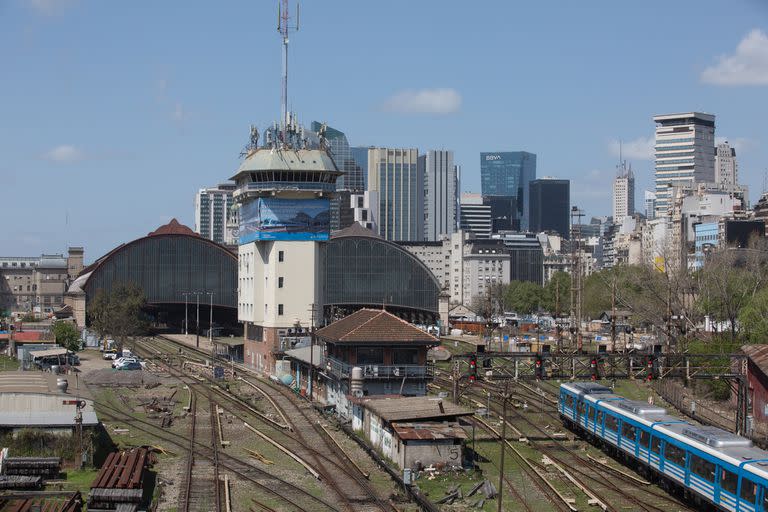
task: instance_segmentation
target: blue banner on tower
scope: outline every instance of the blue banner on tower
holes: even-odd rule
[[[243,205],[240,210],[240,222],[238,234],[240,244],[261,240],[328,240],[330,229],[330,199],[293,199],[259,198],[253,201]]]

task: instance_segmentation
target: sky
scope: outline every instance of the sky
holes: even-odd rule
[[[697,110],[716,114],[716,136],[736,146],[741,182],[748,186],[753,203],[764,189],[768,165],[768,0],[696,0],[627,2],[562,0],[461,2],[440,0],[302,1],[299,31],[290,37],[289,103],[304,125],[318,119],[346,133],[351,145],[452,149],[462,169],[462,190],[479,192],[480,151],[529,151],[537,154],[537,175],[572,179],[571,201],[590,216],[611,215],[611,180],[617,171],[619,140],[637,178],[637,208],[642,209],[642,191],[652,187],[654,114]],[[0,255],[17,256],[64,252],[68,246],[83,245],[89,262],[121,243],[143,236],[174,217],[193,228],[195,190],[229,179],[235,172],[252,123],[262,128],[279,118],[282,43],[277,32],[277,1],[260,0],[131,2],[88,0],[0,0]]]

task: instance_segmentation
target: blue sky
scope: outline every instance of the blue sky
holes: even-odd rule
[[[618,2],[614,0],[505,2],[387,1],[304,1],[301,7],[301,30],[291,38],[291,104],[305,124],[317,119],[345,132],[352,144],[452,149],[463,168],[463,189],[479,191],[479,152],[522,149],[538,154],[538,174],[572,179],[572,201],[591,215],[609,215],[618,139],[624,141],[625,155],[637,173],[639,209],[643,190],[651,185],[653,114],[697,110],[717,114],[717,135],[737,144],[741,181],[749,185],[753,202],[759,197],[768,165],[768,1],[736,0],[727,3],[705,0]],[[174,217],[192,227],[195,189],[222,181],[234,174],[251,122],[262,127],[280,116],[280,40],[276,31],[277,1],[181,2],[109,2],[93,0],[0,0],[0,202],[3,206],[0,254],[23,255],[65,251],[68,245],[85,245],[88,262],[121,243],[139,237]]]

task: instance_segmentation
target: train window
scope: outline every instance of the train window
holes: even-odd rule
[[[692,473],[710,482],[714,482],[715,476],[715,464],[704,459],[696,455],[692,454],[691,456],[690,467]]]
[[[639,442],[640,446],[647,449],[649,445],[650,435],[649,433],[643,430],[640,430],[639,437]]]
[[[573,397],[569,395],[567,395],[565,399],[565,406],[569,408],[572,408],[573,406]]]
[[[618,423],[616,418],[610,415],[606,415],[605,420],[605,428],[615,432],[618,430]]]
[[[675,464],[681,467],[685,467],[685,459],[686,451],[672,444],[668,443],[665,445],[664,456],[666,460]]]
[[[653,437],[651,441],[651,449],[654,453],[659,454],[661,453],[661,439],[658,437]]]
[[[579,402],[577,406],[578,413],[581,415],[583,415],[585,411],[586,406],[585,405],[583,402]]]
[[[597,416],[598,416],[597,413],[596,409],[593,407],[592,409],[591,407],[590,418],[593,422],[595,421]]]
[[[720,484],[722,489],[734,495],[736,494],[738,480],[737,475],[725,469],[721,468],[721,480]]]
[[[597,414],[597,422],[598,424],[602,424],[604,415],[603,411],[598,411]]]
[[[768,487],[762,487],[763,505],[763,510],[768,511]]]
[[[752,482],[746,478],[742,478],[741,483],[741,488],[740,495],[741,499],[746,501],[749,503],[755,503],[756,493],[756,485]]]
[[[625,421],[622,424],[622,436],[625,438],[634,442],[636,438],[636,434],[635,427]]]

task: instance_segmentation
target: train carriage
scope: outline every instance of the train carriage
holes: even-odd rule
[[[621,458],[639,463],[642,473],[673,485],[701,504],[707,504],[721,510],[737,512],[768,512],[768,452],[753,446],[751,440],[714,427],[698,426],[668,414],[664,408],[638,401],[630,400],[615,394],[609,388],[593,382],[561,384],[558,408],[562,420],[570,428],[581,433]]]

